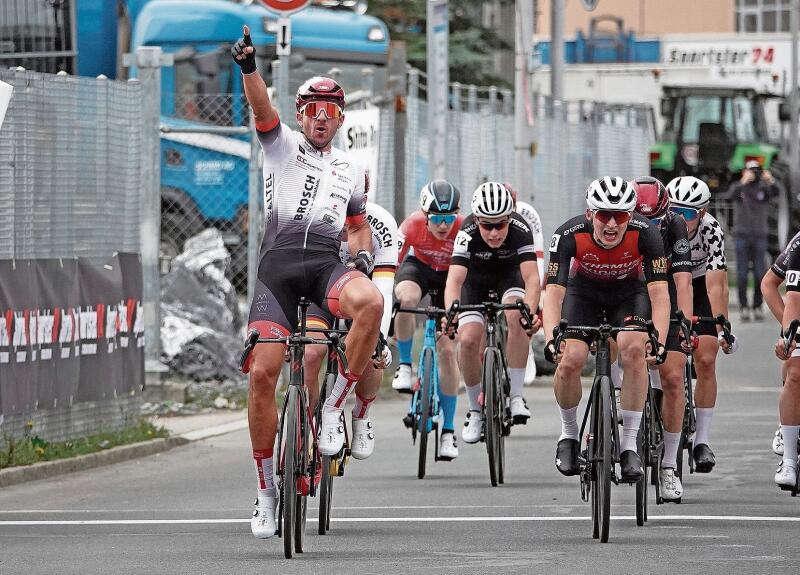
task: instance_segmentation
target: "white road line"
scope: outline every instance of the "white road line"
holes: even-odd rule
[[[413,523],[444,522],[583,522],[590,521],[591,517],[535,516],[505,516],[459,517],[355,517],[331,518],[331,522],[342,523]],[[22,520],[0,521],[0,527],[15,526],[63,526],[86,525],[164,525],[187,524],[224,524],[247,523],[251,519],[210,519],[131,519],[109,520]],[[729,522],[759,522],[800,523],[800,517],[762,516],[692,516],[667,515],[663,516],[650,516],[647,520],[656,522],[665,521],[688,521],[695,522],[706,521]],[[612,516],[612,520],[634,520],[636,516]],[[316,521],[316,517],[308,517],[308,521]]]

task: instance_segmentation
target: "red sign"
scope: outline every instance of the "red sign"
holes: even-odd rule
[[[312,0],[259,0],[259,2],[269,9],[281,13],[289,13],[301,10],[311,3]]]

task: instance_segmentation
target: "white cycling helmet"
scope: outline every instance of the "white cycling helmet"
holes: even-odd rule
[[[514,201],[512,196],[508,189],[502,184],[497,182],[487,182],[482,184],[474,191],[472,199],[471,207],[473,214],[479,217],[492,218],[498,218],[510,215],[513,211]]]
[[[710,203],[711,194],[707,184],[698,178],[691,176],[684,176],[675,178],[668,183],[667,190],[671,206],[684,207],[699,209],[706,207]]]
[[[586,199],[589,209],[594,210],[608,210],[632,212],[636,205],[636,193],[634,187],[628,182],[620,177],[611,177],[607,176],[600,179],[594,180],[586,190]]]

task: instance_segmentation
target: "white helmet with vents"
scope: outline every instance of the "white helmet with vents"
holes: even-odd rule
[[[667,186],[667,190],[671,206],[684,207],[699,209],[706,207],[710,203],[711,194],[707,184],[698,178],[691,176],[683,176],[672,179]]]
[[[634,187],[628,182],[620,177],[611,177],[607,176],[600,179],[594,180],[586,190],[586,199],[588,207],[592,210],[608,210],[632,212],[636,205],[636,193]]]
[[[498,218],[510,215],[513,211],[514,201],[510,192],[502,183],[494,182],[487,182],[482,184],[474,191],[471,206],[472,211],[475,216],[489,218]]]

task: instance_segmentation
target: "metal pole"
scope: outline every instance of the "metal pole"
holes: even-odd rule
[[[442,179],[446,177],[446,149],[449,79],[448,47],[449,29],[448,0],[428,0],[427,9],[427,69],[429,152],[429,179]]]
[[[796,197],[800,189],[800,151],[800,142],[798,134],[798,106],[800,102],[798,98],[798,33],[800,26],[800,0],[792,0],[790,16],[791,38],[791,63],[790,80],[791,84],[790,101],[790,116],[789,149],[791,195]],[[791,201],[790,206],[795,202]]]
[[[517,0],[515,8],[515,75],[514,98],[514,136],[515,162],[514,184],[520,191],[527,187],[530,177],[529,169],[531,140],[526,111],[526,97],[529,92],[528,73],[529,51],[532,45],[533,0]]]
[[[252,304],[257,279],[258,259],[260,249],[261,227],[261,209],[260,192],[261,186],[259,174],[260,146],[256,134],[254,117],[251,112],[250,116],[251,144],[248,178],[248,297],[248,305]]]
[[[551,0],[551,48],[550,52],[551,68],[551,95],[554,100],[563,100],[563,92],[564,52],[564,26],[565,0]]]
[[[289,104],[289,98],[290,94],[289,85],[289,56],[281,55],[279,58],[278,81],[277,90],[281,116],[281,118],[288,118],[291,113],[291,108]]]

